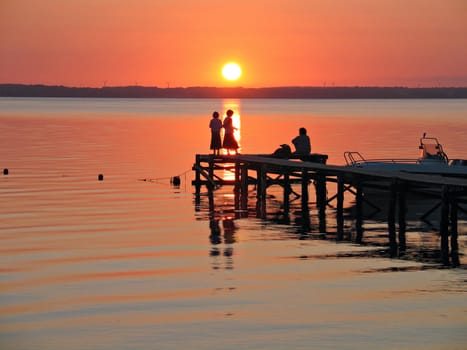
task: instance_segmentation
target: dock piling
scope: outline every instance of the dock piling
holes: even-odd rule
[[[339,241],[343,239],[344,231],[344,220],[343,216],[344,196],[345,187],[344,184],[344,179],[342,174],[337,175],[337,197],[336,195],[337,201],[336,215],[337,227],[337,240],[340,240]]]
[[[446,184],[442,188],[441,200],[442,198],[441,207],[440,229],[441,243],[441,261],[443,265],[449,265],[449,188]]]
[[[391,257],[395,257],[397,254],[396,228],[395,218],[396,214],[397,190],[397,179],[393,179],[389,187],[388,215],[387,216],[388,230],[389,248]]]
[[[406,202],[406,184],[403,182],[399,182],[397,187],[398,191],[398,210],[399,233],[398,237],[399,241],[399,255],[403,255],[406,250],[406,209],[407,211]]]
[[[283,198],[283,205],[284,215],[288,217],[290,209],[290,196],[291,192],[290,177],[289,173],[287,171],[284,173]]]
[[[356,185],[356,199],[355,197],[356,203],[356,242],[358,243],[362,243],[363,237],[363,191],[362,184],[360,178],[357,178]]]
[[[450,195],[450,213],[451,235],[451,262],[453,267],[457,267],[460,266],[459,254],[458,239],[458,206],[457,199],[455,195]]]
[[[326,207],[327,203],[326,196],[326,177],[322,174],[318,173],[316,177],[315,183],[316,191],[316,202],[318,209],[319,225],[319,229],[320,233],[326,233]]]

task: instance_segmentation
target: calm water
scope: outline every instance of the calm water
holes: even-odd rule
[[[343,164],[343,151],[359,151],[369,157],[417,157],[418,138],[425,132],[439,138],[450,158],[467,158],[467,100],[200,100],[51,99],[0,99],[0,168],[10,172],[0,178],[0,349],[411,349],[465,349],[467,345],[466,252],[467,221],[460,221],[461,268],[440,269],[435,256],[439,244],[437,216],[430,223],[410,222],[408,236],[410,254],[403,259],[388,259],[384,245],[387,226],[375,220],[365,220],[365,246],[348,242],[336,243],[331,234],[326,237],[316,230],[316,211],[312,208],[312,229],[303,233],[298,223],[285,224],[275,220],[273,211],[266,220],[251,218],[234,219],[232,189],[225,188],[215,192],[215,213],[210,213],[205,195],[196,206],[190,182],[195,153],[208,153],[210,115],[214,109],[224,113],[227,108],[235,109],[242,153],[270,153],[282,143],[289,143],[301,125],[308,128],[315,152],[328,154],[331,164]],[[182,183],[179,189],[171,186],[168,178],[180,174]],[[268,209],[280,205],[273,197]],[[346,229],[352,233],[352,221],[346,221]],[[104,181],[97,181],[98,174],[104,174]]]

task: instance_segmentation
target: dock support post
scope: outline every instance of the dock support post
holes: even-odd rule
[[[358,243],[362,243],[363,237],[363,191],[362,184],[360,179],[357,179],[356,188],[356,242]]]
[[[319,224],[319,229],[320,233],[326,233],[326,177],[322,174],[318,174],[316,180],[316,198],[318,210]]]
[[[337,177],[337,206],[336,210],[337,232],[337,240],[340,240],[339,241],[343,239],[344,229],[343,209],[344,197],[344,181],[343,176],[344,175],[340,174]]]
[[[257,170],[257,197],[260,198],[266,198],[267,178],[266,168],[265,165],[261,165]]]
[[[458,206],[457,199],[455,193],[451,192],[450,199],[450,211],[451,233],[451,260],[452,266],[456,267],[460,266],[459,252],[458,243]]]
[[[240,176],[240,165],[239,161],[235,161],[234,186],[234,204],[235,212],[238,214],[240,210],[241,193]]]
[[[309,180],[309,175],[307,169],[303,168],[301,174],[301,206],[303,225],[302,224],[303,227],[307,232],[310,228],[310,220],[308,203],[309,201],[309,194],[308,190]]]
[[[399,255],[403,255],[406,250],[406,189],[407,187],[405,183],[399,183],[398,190],[398,209],[399,233],[398,237],[399,243]]]
[[[241,177],[240,170],[240,163],[241,162],[237,161],[235,163],[235,167],[234,180],[235,178],[234,189],[236,191],[240,191],[241,187],[240,182]]]
[[[208,162],[209,168],[208,172],[211,179],[214,178],[214,155],[210,155]]]
[[[284,187],[283,197],[284,215],[288,217],[290,209],[290,195],[291,191],[290,178],[290,174],[286,171],[284,174],[284,184],[283,189]]]
[[[443,265],[449,265],[449,188],[447,185],[443,185],[442,190],[441,215],[440,221],[441,251],[441,261]]]
[[[308,181],[309,183],[308,173],[306,169],[302,169],[302,173],[301,190],[301,197],[302,209],[305,208],[308,210],[309,195],[308,190]]]
[[[393,179],[390,185],[389,190],[388,216],[387,220],[388,224],[388,234],[390,253],[390,257],[395,257],[397,254],[396,228],[395,219],[396,208],[397,196],[397,180]]]
[[[248,165],[246,164],[242,164],[241,171],[241,180],[240,178],[241,184],[241,207],[242,211],[246,212],[246,216],[247,215],[248,205]]]
[[[201,200],[200,201],[201,184],[201,180],[200,173],[198,169],[200,168],[200,156],[198,153],[195,157],[195,165],[193,168],[195,171],[195,204],[199,205]]]
[[[266,167],[263,163],[257,170],[257,216],[262,219],[266,218],[266,198],[267,178]]]

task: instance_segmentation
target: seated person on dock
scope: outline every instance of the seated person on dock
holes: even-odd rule
[[[328,156],[324,154],[311,153],[311,144],[309,136],[307,134],[307,130],[303,127],[299,129],[299,136],[295,137],[292,141],[295,147],[295,152],[291,156],[291,158],[297,158],[303,161],[306,161],[316,163],[326,164]]]
[[[307,134],[307,130],[303,127],[302,126],[299,130],[299,135],[292,140],[292,142],[295,147],[295,151],[293,154],[301,157],[306,158],[310,155],[311,151],[311,144],[309,136]]]

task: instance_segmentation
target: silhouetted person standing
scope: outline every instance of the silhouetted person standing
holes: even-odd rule
[[[227,149],[227,150],[230,155],[230,150],[236,151],[235,152],[235,154],[238,154],[238,149],[239,147],[234,135],[234,131],[237,129],[233,126],[232,114],[233,116],[233,111],[229,109],[226,113],[226,118],[224,119],[223,126],[225,131],[223,143],[223,148]]]
[[[219,114],[216,110],[212,115],[212,118],[210,122],[209,126],[211,130],[211,136],[210,149],[213,150],[213,154],[215,154],[219,155],[220,150],[222,146],[221,137],[220,132],[222,128],[222,122],[219,118]]]

